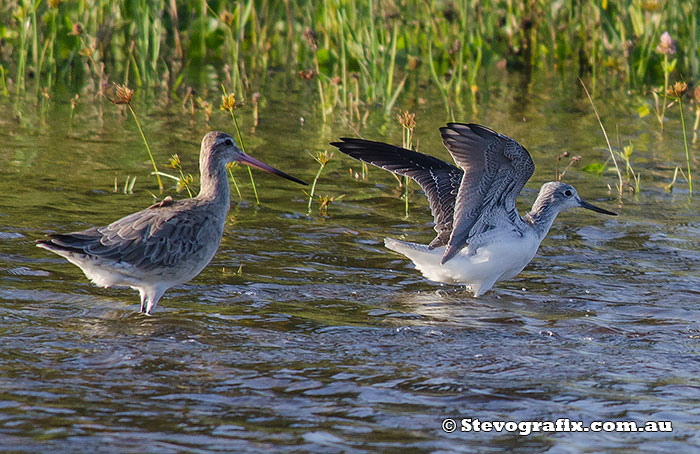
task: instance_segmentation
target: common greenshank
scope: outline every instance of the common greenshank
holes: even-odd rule
[[[343,138],[331,144],[347,155],[400,175],[408,176],[419,184],[427,196],[435,222],[436,237],[429,245],[425,245],[385,238],[386,247],[409,258],[427,279],[443,283],[466,284],[476,298],[490,290],[497,281],[514,277],[532,260],[558,213],[568,208],[581,207],[608,215],[617,215],[582,200],[573,186],[558,181],[545,183],[541,188],[530,212],[521,217],[516,207],[516,199],[534,171],[534,164],[527,150],[514,140],[485,127],[474,124],[450,123],[440,129],[443,143],[453,158],[457,167],[429,155],[379,142],[353,138]]]
[[[202,140],[200,155],[201,186],[199,194],[193,198],[174,201],[170,197],[145,209],[122,218],[106,226],[65,234],[50,234],[47,239],[37,240],[37,246],[58,254],[79,267],[92,282],[101,287],[130,287],[140,292],[141,312],[150,315],[165,291],[172,287],[189,281],[199,274],[213,258],[220,244],[230,203],[230,193],[226,169],[227,162],[237,161],[301,184],[307,184],[242,152],[231,135],[221,132],[209,132]]]

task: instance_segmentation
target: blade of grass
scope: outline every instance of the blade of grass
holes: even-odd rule
[[[610,155],[615,166],[616,171],[618,175],[619,181],[618,185],[619,189],[619,198],[621,202],[623,187],[623,179],[622,174],[618,165],[616,158],[606,131],[602,123],[600,116],[589,92],[585,84],[581,78],[579,78],[579,82],[580,82],[590,102],[602,131],[606,141]]]

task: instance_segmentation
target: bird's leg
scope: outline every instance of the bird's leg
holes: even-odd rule
[[[165,291],[164,289],[162,290],[158,289],[149,293],[147,298],[147,302],[146,309],[144,313],[147,315],[151,315],[152,310],[155,308],[159,300],[162,296]]]
[[[477,298],[489,291],[493,286],[498,278],[493,277],[491,278],[480,282],[475,285],[470,285],[471,290],[473,293],[473,297]]]
[[[146,300],[146,291],[143,289],[139,289],[140,297],[141,302],[140,313],[145,313],[145,309],[146,305],[145,306]]]

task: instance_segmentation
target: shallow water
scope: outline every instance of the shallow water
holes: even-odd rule
[[[153,317],[138,316],[138,296],[134,291],[96,288],[75,267],[33,245],[46,232],[75,230],[106,223],[150,204],[156,187],[147,157],[132,121],[106,102],[101,120],[98,102],[83,101],[70,123],[68,102],[54,101],[44,120],[33,106],[0,105],[0,341],[0,440],[5,449],[20,452],[144,452],[325,452],[689,452],[700,447],[700,205],[681,180],[670,194],[662,188],[670,181],[673,166],[684,164],[681,130],[672,116],[662,137],[653,118],[637,119],[638,99],[602,93],[597,104],[613,138],[617,120],[621,143],[634,142],[633,165],[642,172],[642,191],[619,206],[606,186],[617,181],[611,173],[600,177],[572,168],[565,177],[587,201],[621,212],[617,219],[579,210],[561,214],[535,259],[516,279],[500,283],[482,298],[474,299],[460,288],[427,283],[406,259],[383,248],[382,238],[389,236],[427,243],[433,236],[426,200],[417,190],[412,196],[407,220],[392,176],[372,168],[367,182],[350,178],[348,168],[359,170],[357,163],[337,155],[320,178],[318,193],[346,197],[330,206],[328,217],[306,212],[306,197],[298,185],[255,172],[262,205],[256,207],[245,171],[235,169],[245,201],[234,204],[219,253],[199,277],[166,293]],[[573,81],[535,80],[528,95],[517,78],[505,78],[483,93],[478,113],[457,120],[478,121],[517,139],[530,150],[538,170],[522,194],[522,210],[531,203],[540,184],[553,178],[556,155],[566,150],[582,155],[582,164],[606,160],[605,143],[590,108]],[[266,94],[259,126],[253,131],[249,109],[240,111],[249,152],[293,175],[312,181],[318,166],[306,153],[327,149],[327,141],[361,132],[364,137],[400,143],[400,128],[394,119],[373,111],[365,126],[337,121],[324,126],[313,108],[314,88],[293,80]],[[215,113],[210,124],[183,113],[177,101],[139,100],[138,109],[162,171],[171,154],[178,152],[187,171],[195,173],[200,138],[209,129],[233,130],[225,113]],[[570,419],[576,421],[673,421],[672,433],[554,433],[442,432],[444,418],[516,421]],[[403,106],[417,113],[419,149],[446,158],[436,129],[448,120],[432,93],[418,93]],[[133,195],[112,192],[115,178],[122,186],[127,176],[138,176]]]

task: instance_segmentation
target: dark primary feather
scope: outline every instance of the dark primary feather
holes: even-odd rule
[[[463,174],[462,170],[437,158],[425,154],[380,142],[351,138],[341,138],[341,142],[330,143],[342,152],[354,158],[401,175],[407,176],[419,184],[427,196],[435,222],[436,237],[430,244],[430,249],[447,244],[452,231],[455,200]]]
[[[468,243],[469,239],[497,226],[493,224],[506,219],[515,225],[522,221],[516,207],[516,199],[522,189],[534,172],[534,164],[527,150],[514,140],[482,126],[473,124],[449,123],[446,127],[440,129],[444,144],[457,163],[465,172],[456,201],[455,223],[444,255],[442,259],[443,264],[451,258]]]
[[[167,211],[158,204],[118,220],[110,225],[67,234],[52,234],[40,242],[49,246],[71,252],[129,264],[145,270],[163,266],[173,266],[186,259],[203,245],[198,236],[209,217],[199,210],[190,211],[193,199],[186,199],[178,202],[166,203]]]

